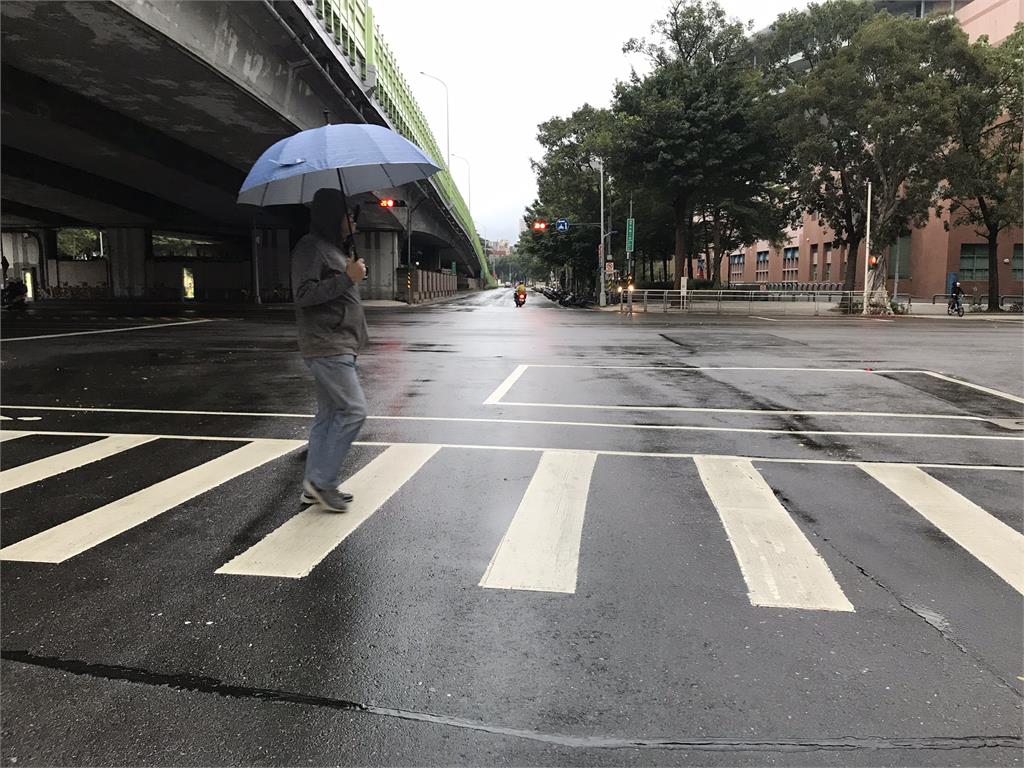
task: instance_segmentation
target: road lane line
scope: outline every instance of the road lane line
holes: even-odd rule
[[[0,431],[0,443],[25,437],[34,434],[33,432],[10,430],[4,430]]]
[[[53,455],[0,472],[0,493],[4,493],[21,487],[77,468],[89,463],[101,460],[157,439],[156,437],[146,437],[135,435],[118,435],[104,438],[98,441]]]
[[[762,316],[749,316],[753,319],[758,319],[767,321],[772,322],[777,322],[780,320],[775,318],[770,318]]]
[[[299,513],[260,541],[218,569],[215,573],[236,575],[301,578],[309,574],[319,563],[380,508],[440,450],[440,446],[433,444],[392,445],[344,483],[344,489],[355,497],[346,513],[327,512],[315,505]],[[434,499],[435,505],[444,503],[442,498]]]
[[[713,458],[736,458],[754,462],[840,466],[881,463],[889,464],[894,462],[866,462],[859,460],[796,458],[756,456],[737,454],[705,454],[689,452],[661,452],[600,449],[591,449],[599,455],[654,458],[688,459],[704,455]],[[396,445],[436,445],[442,448],[497,451],[534,452],[573,450],[560,446],[547,446],[541,445],[527,446],[463,443],[434,443],[407,441],[364,440],[354,442],[353,445],[368,447],[388,447]],[[306,446],[306,441],[246,436],[230,436],[163,434],[148,433],[141,436],[170,440],[234,442],[246,443],[259,439],[268,443],[280,443],[293,449]],[[916,466],[927,469],[964,469],[982,471],[999,471],[1024,472],[1024,466],[963,464],[918,462],[905,462],[896,466]],[[108,437],[124,433],[81,431],[58,431],[46,430],[27,432],[18,432],[11,430],[0,430],[0,440],[12,431],[19,437],[32,435]]]
[[[488,397],[483,404],[488,405],[498,404],[501,400],[518,380],[527,369],[529,365],[519,365]]]
[[[854,608],[842,591],[825,562],[807,539],[750,461],[732,458],[696,457],[695,463],[706,490],[721,519],[747,585],[750,604],[758,606],[853,612]]]
[[[109,329],[84,331],[54,334],[20,337],[2,338],[4,344],[16,341],[35,340],[74,336],[111,333],[177,326],[213,322],[209,319],[194,320],[170,323],[156,323],[148,325]]]
[[[755,409],[729,409],[671,406],[627,406],[513,402],[503,401],[495,405],[552,408],[654,412],[736,413],[769,416],[798,416],[875,417],[970,421],[990,424],[993,418],[961,415],[867,412],[759,410]],[[768,430],[753,428],[710,427],[695,425],[660,425],[582,422],[496,418],[424,416],[368,415],[368,420],[475,422],[480,423],[550,425],[557,426],[572,425],[610,428],[671,429],[709,431],[727,431],[784,433],[789,434],[829,434],[899,435],[905,433],[869,433],[784,430]],[[158,410],[69,407],[1,406],[5,408],[28,410],[51,410],[89,412],[137,413],[144,414],[264,417],[312,419],[313,414]],[[927,437],[944,437],[955,439],[956,436],[926,434]]]
[[[0,560],[57,563],[62,562],[116,536],[232,479],[294,450],[302,442],[254,440],[226,454],[16,543],[0,549]]]
[[[922,414],[854,411],[803,411],[760,409],[726,408],[675,406],[626,406],[620,405],[548,403],[504,401],[492,405],[520,407],[555,408],[593,410],[653,412],[706,413],[718,414],[723,413],[787,416],[807,416],[811,417],[824,416],[847,417],[897,418],[952,420],[990,422],[990,417],[971,416],[947,414]]]
[[[589,488],[597,453],[593,451],[544,451],[515,515],[479,583],[483,588],[541,591],[573,594],[576,588],[580,544]]]
[[[568,368],[591,369],[637,370],[668,371],[778,371],[824,373],[847,373],[862,374],[875,372],[863,367],[845,368],[778,367],[752,366],[645,366],[609,365],[553,364],[544,364],[532,363],[527,367],[536,368]],[[911,370],[888,371],[890,372],[911,373],[921,372],[915,369]]]
[[[1024,536],[970,500],[917,467],[892,464],[871,464],[861,463],[859,467],[906,503],[947,536],[977,558],[992,571],[1020,593],[1024,595]]]
[[[1024,398],[997,390],[972,383],[931,371],[921,371],[929,376],[970,388],[1004,399],[1017,403],[1024,404]]]

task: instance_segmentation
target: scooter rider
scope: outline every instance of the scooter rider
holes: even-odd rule
[[[514,299],[517,306],[520,306],[525,303],[526,295],[526,285],[521,281],[519,281],[515,289]]]
[[[960,282],[958,280],[952,288],[950,294],[949,307],[954,310],[960,302],[960,297],[964,296],[965,292],[962,287]]]

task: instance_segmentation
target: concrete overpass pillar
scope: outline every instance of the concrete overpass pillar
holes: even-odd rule
[[[105,230],[108,253],[110,264],[112,295],[117,298],[140,298],[145,296],[147,291],[146,270],[146,263],[152,252],[152,230],[141,228],[112,228]]]
[[[394,299],[400,292],[397,282],[397,271],[400,264],[400,232],[392,230],[360,230],[357,245],[359,254],[366,262],[368,269],[368,276],[359,289],[363,299]]]

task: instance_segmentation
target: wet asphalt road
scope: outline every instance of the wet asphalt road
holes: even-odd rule
[[[608,314],[559,308],[535,293],[517,310],[507,289],[416,309],[369,309],[373,343],[359,361],[372,415],[349,459],[349,473],[383,465],[377,485],[408,472],[380,507],[300,578],[216,573],[298,515],[302,446],[315,405],[288,308],[234,309],[34,307],[29,317],[2,318],[2,434],[26,433],[2,444],[4,548],[141,493],[119,515],[154,514],[109,537],[53,562],[3,557],[1,762],[5,765],[480,765],[1015,765],[1021,761],[1022,594],[999,572],[866,472],[858,463],[915,466],[1018,536],[1022,530],[1022,325],[940,319],[757,319]],[[757,605],[723,510],[697,466],[709,456],[746,459],[824,564],[850,611]],[[522,505],[537,495],[545,461],[571,455],[592,460],[572,590],[480,587]],[[283,447],[277,455],[154,513],[169,478],[211,467],[252,440]],[[32,464],[125,433],[156,438],[75,467]],[[425,444],[439,447],[420,463],[406,467]]]

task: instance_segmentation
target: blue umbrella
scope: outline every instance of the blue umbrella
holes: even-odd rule
[[[304,131],[276,143],[264,152],[252,167],[238,194],[238,203],[262,206],[309,203],[319,188],[339,189],[346,196],[374,190],[395,188],[430,176],[442,169],[415,145],[390,129],[370,124],[337,124]]]

